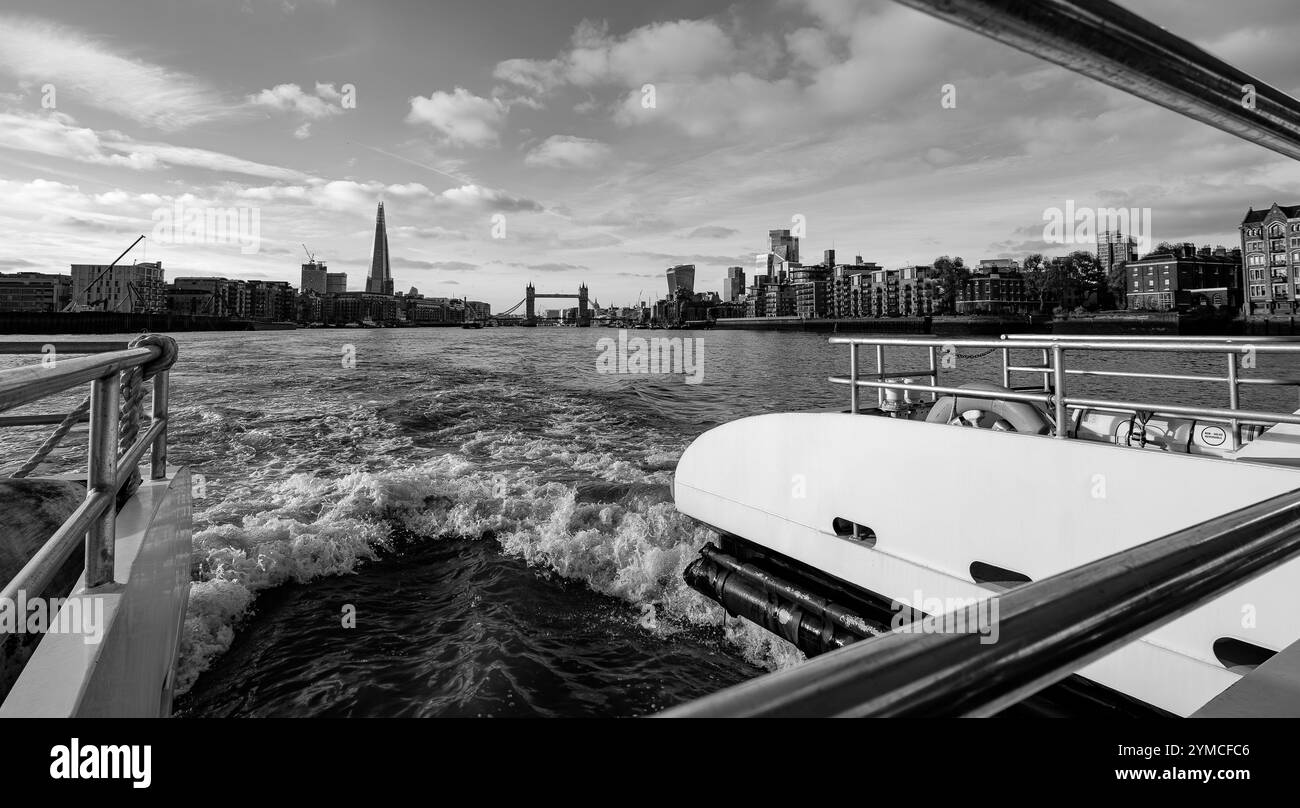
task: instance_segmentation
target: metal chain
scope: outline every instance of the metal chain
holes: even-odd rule
[[[991,348],[983,352],[975,354],[969,354],[955,353],[956,357],[963,359],[977,359],[988,355],[998,349],[996,348]]]

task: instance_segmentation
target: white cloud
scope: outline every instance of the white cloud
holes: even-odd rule
[[[305,122],[294,131],[293,136],[297,139],[301,140],[309,138],[311,135],[311,121]]]
[[[479,97],[458,86],[451,94],[438,90],[426,98],[417,96],[410,99],[411,109],[405,121],[414,124],[427,124],[443,135],[449,145],[481,147],[497,145],[507,110],[506,104],[498,100]]]
[[[133,140],[115,132],[103,133],[78,125],[69,115],[55,112],[49,115],[0,113],[0,147],[74,160],[85,163],[122,167],[139,170],[157,170],[165,166],[188,167],[282,180],[304,179],[305,174],[295,170],[256,162],[213,151],[164,143]]]
[[[514,196],[499,190],[472,184],[446,190],[439,195],[439,200],[456,207],[479,208],[496,211],[513,212],[540,212],[544,209],[541,204],[533,200]]]
[[[61,98],[92,106],[158,129],[177,130],[236,113],[236,108],[225,103],[217,92],[191,75],[113,52],[83,33],[42,21],[10,15],[0,15],[0,71],[26,81],[52,84]]]
[[[325,95],[311,95],[303,91],[297,84],[285,83],[249,96],[248,100],[251,105],[296,113],[312,119],[319,119],[339,114],[343,111],[341,107],[333,105],[330,101],[341,97],[334,89],[332,85],[317,84],[316,89],[318,94],[323,91]]]
[[[596,167],[607,159],[611,151],[609,146],[599,141],[566,135],[552,135],[532,150],[525,156],[525,164],[538,167],[565,168],[589,168]]]

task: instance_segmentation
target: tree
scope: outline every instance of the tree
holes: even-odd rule
[[[942,313],[955,313],[958,294],[971,275],[960,257],[952,258],[945,255],[935,260],[933,264],[935,272],[935,277],[938,307]]]
[[[1049,302],[1062,306],[1079,295],[1083,285],[1079,275],[1079,262],[1071,256],[1055,257],[1042,262],[1040,256],[1030,256],[1040,260],[1033,270],[1026,272],[1026,279],[1030,292],[1039,300],[1039,311],[1046,311]]]
[[[1027,293],[1038,301],[1037,311],[1041,312],[1046,308],[1047,288],[1045,283],[1044,264],[1044,256],[1038,252],[1027,256],[1022,265],[1022,269]]]
[[[1126,301],[1128,286],[1126,267],[1126,261],[1116,261],[1107,274],[1107,285],[1115,307],[1120,308],[1126,308]]]

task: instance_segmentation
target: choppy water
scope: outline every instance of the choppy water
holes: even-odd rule
[[[179,335],[181,361],[173,372],[171,460],[202,476],[195,505],[194,583],[181,658],[179,710],[185,715],[636,715],[661,709],[799,659],[793,648],[740,620],[724,620],[721,610],[684,586],[680,573],[712,535],[675,512],[670,491],[671,470],[685,445],[712,425],[759,412],[844,406],[848,391],[826,384],[826,376],[845,372],[846,352],[813,335],[733,332],[652,332],[703,340],[703,384],[687,385],[681,377],[597,374],[598,339],[617,334],[605,329],[496,329],[324,330]],[[1117,369],[1219,372],[1216,360],[1148,358],[1095,361]],[[996,355],[960,362],[953,381],[998,380]],[[1165,384],[1161,396],[1226,405],[1223,389]],[[1295,409],[1294,394],[1254,390],[1244,404]],[[38,431],[4,435],[6,460],[39,443]],[[74,449],[62,455],[65,467],[84,461]],[[1096,392],[1129,392],[1108,382],[1089,388]],[[348,345],[355,349],[355,367],[344,366]]]

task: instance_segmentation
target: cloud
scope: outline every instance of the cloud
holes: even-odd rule
[[[598,166],[608,158],[611,152],[610,147],[600,141],[566,135],[553,135],[531,150],[524,159],[526,166],[560,168],[593,168]]]
[[[634,29],[621,37],[611,37],[603,26],[585,20],[573,32],[570,50],[551,60],[511,59],[498,63],[493,76],[539,94],[549,92],[564,83],[585,87],[608,85],[640,88],[643,84],[706,75],[723,71],[735,61],[738,50],[729,36],[712,20],[680,20],[654,23]]]
[[[60,100],[65,98],[103,110],[160,130],[177,130],[238,113],[237,106],[225,103],[216,91],[192,75],[114,52],[82,32],[34,19],[3,13],[0,17],[0,71],[26,81],[53,85]]]
[[[539,203],[530,199],[514,196],[502,191],[473,184],[445,190],[438,197],[440,201],[455,207],[475,208],[501,212],[541,212],[545,208]]]
[[[552,262],[547,263],[531,264],[509,262],[507,266],[542,272],[552,273],[559,272],[583,272],[590,271],[588,267],[580,265]]]
[[[479,269],[478,265],[457,261],[428,261],[415,259],[393,258],[391,262],[392,266],[400,268],[451,271],[473,271]]]
[[[309,138],[311,135],[311,122],[305,122],[294,131],[293,136],[297,139],[301,140]]]
[[[316,84],[316,95],[306,93],[296,84],[285,83],[249,96],[248,103],[253,106],[294,113],[315,120],[329,117],[343,112],[342,107],[331,103],[342,98],[332,85]]]
[[[296,170],[256,162],[209,150],[157,142],[137,141],[115,132],[103,133],[77,125],[74,119],[63,113],[55,112],[47,115],[0,113],[0,148],[7,148],[94,164],[122,167],[139,170],[158,170],[167,166],[197,168],[219,172],[240,174],[278,180],[303,180],[308,176]]]
[[[415,96],[409,99],[410,111],[405,119],[407,123],[428,125],[441,134],[448,145],[479,147],[496,146],[499,141],[508,106],[499,100],[479,97],[458,86],[452,93],[437,91],[426,97]]]
[[[687,238],[705,238],[718,239],[739,234],[739,230],[732,228],[717,226],[704,226],[697,228],[687,235]]]

